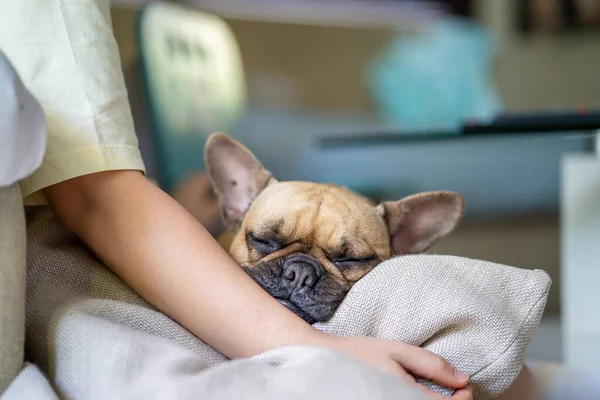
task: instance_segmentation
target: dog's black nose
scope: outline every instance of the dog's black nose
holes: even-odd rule
[[[284,266],[283,277],[289,281],[293,287],[299,289],[305,286],[313,288],[316,285],[320,278],[322,273],[322,268],[319,262],[314,258],[303,255],[300,255],[291,257],[285,261]]]

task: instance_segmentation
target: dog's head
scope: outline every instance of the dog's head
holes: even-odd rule
[[[451,192],[431,192],[414,195],[397,201],[375,204],[359,195],[339,186],[306,182],[279,182],[262,165],[248,149],[224,134],[213,134],[208,140],[205,151],[207,169],[220,204],[224,222],[235,234],[229,253],[257,283],[291,310],[310,323],[329,320],[353,284],[364,276],[382,261],[394,255],[420,253],[454,229],[464,213],[464,200],[459,194]]]

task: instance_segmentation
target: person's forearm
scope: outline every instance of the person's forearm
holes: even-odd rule
[[[297,344],[319,344],[328,339],[281,305],[248,277],[198,222],[170,197],[152,184],[138,171],[118,171],[90,175],[63,182],[46,189],[45,193],[60,221],[77,235],[117,274],[153,305],[230,358],[247,357],[278,347]]]

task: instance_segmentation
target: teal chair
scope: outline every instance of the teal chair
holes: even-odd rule
[[[142,78],[150,124],[158,173],[157,180],[162,189],[169,191],[190,174],[204,169],[203,148],[208,135],[215,131],[220,131],[235,135],[246,104],[246,87],[241,56],[234,36],[226,22],[216,16],[183,6],[162,2],[154,2],[146,5],[140,14],[138,32]]]

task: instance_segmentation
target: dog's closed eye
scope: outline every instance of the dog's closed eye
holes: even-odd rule
[[[352,258],[340,256],[330,257],[329,258],[331,262],[332,262],[339,268],[343,270],[344,269],[356,267],[380,261],[379,257],[375,256],[362,257],[358,258]]]
[[[281,242],[275,238],[259,237],[250,232],[246,233],[246,241],[248,245],[259,253],[263,255],[267,255],[281,249],[283,246]]]

